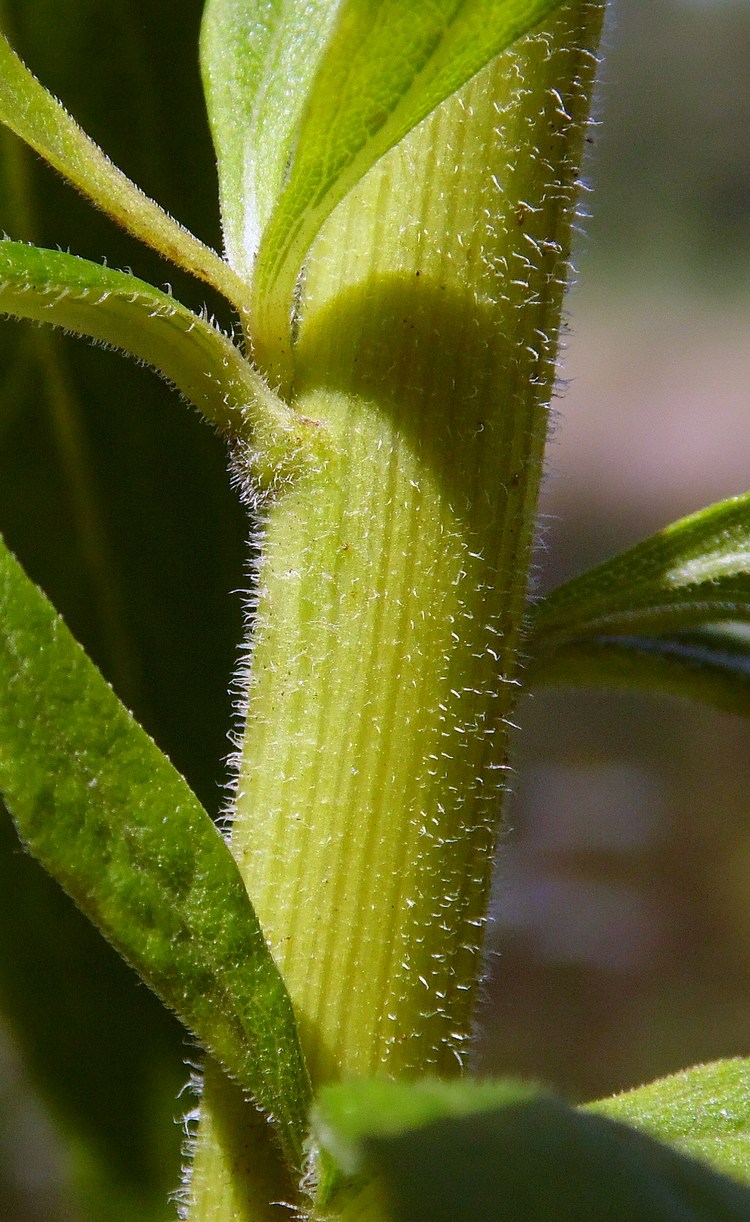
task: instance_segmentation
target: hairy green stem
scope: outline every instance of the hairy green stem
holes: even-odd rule
[[[502,57],[395,150],[336,213],[314,249],[308,268],[296,362],[298,398],[305,415],[322,420],[333,440],[335,456],[275,508],[267,526],[233,845],[261,920],[297,1005],[314,1077],[434,1068],[450,1073],[470,1030],[488,878],[500,813],[506,752],[504,725],[515,696],[515,659],[546,425],[584,98],[579,79],[590,58],[575,45],[584,30],[579,5],[513,55]]]
[[[544,29],[501,57],[387,155],[327,221],[307,266],[295,358],[297,401],[304,416],[321,421],[332,443],[328,458],[273,505],[265,527],[232,844],[259,919],[293,998],[314,1084],[354,1074],[458,1073],[470,1037],[493,852],[501,817],[507,724],[517,689],[516,666],[578,167],[603,6],[584,0],[562,8]],[[249,1208],[242,1220],[274,1216]]]

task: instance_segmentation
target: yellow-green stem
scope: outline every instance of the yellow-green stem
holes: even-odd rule
[[[327,224],[308,265],[296,357],[298,402],[305,415],[322,420],[334,443],[332,459],[273,509],[266,533],[233,842],[251,896],[293,997],[315,1081],[352,1073],[455,1072],[470,1026],[489,876],[502,801],[507,719],[515,692],[515,654],[524,598],[568,239],[571,189],[577,163],[582,97],[577,78],[585,58],[558,29],[581,24],[580,7],[559,15],[556,32],[528,40],[522,52],[503,57],[386,158]]]
[[[241,1092],[210,1058],[205,1067],[201,1103],[201,1123],[196,1137],[191,1178],[187,1189],[191,1202],[189,1215],[191,1222],[290,1222],[290,1205],[297,1200],[297,1188],[283,1162],[281,1151],[272,1138],[268,1122],[249,1107]]]
[[[504,791],[507,722],[516,690],[516,665],[578,166],[603,6],[579,0],[477,77],[381,162],[327,222],[307,266],[295,354],[296,392],[301,412],[322,422],[331,438],[330,456],[273,506],[266,524],[232,841],[248,890],[292,996],[314,1083],[354,1074],[457,1073],[470,1035],[490,874]]]

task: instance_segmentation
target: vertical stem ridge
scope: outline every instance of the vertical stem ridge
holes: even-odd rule
[[[294,998],[315,1081],[347,1074],[457,1069],[470,1029],[490,871],[502,800],[507,722],[516,685],[515,657],[523,607],[581,134],[601,5],[581,0],[560,10],[548,29],[501,58],[390,153],[329,220],[310,257],[299,322],[295,378],[300,410],[325,422],[335,448],[326,466],[280,500],[269,518],[233,845],[260,918]]]

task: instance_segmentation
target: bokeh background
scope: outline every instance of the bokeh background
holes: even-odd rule
[[[588,179],[592,215],[576,248],[577,283],[568,299],[569,324],[542,501],[536,579],[540,593],[677,518],[750,486],[750,4],[736,0],[618,0],[611,7]],[[493,1069],[522,1070],[562,1087],[574,1098],[592,1098],[716,1056],[748,1053],[750,1043],[750,722],[675,700],[565,692],[527,695],[520,708],[511,832],[501,849],[492,937],[493,961],[484,1020],[484,1056]]]
[[[539,691],[519,706],[510,828],[501,845],[478,1056],[486,1072],[522,1071],[584,1100],[699,1061],[750,1052],[750,724],[674,701]],[[613,0],[584,200],[594,217],[582,223],[541,513],[535,583],[539,593],[691,510],[750,487],[750,8],[749,0]],[[223,449],[154,377],[112,354],[11,323],[0,328],[0,529],[124,697],[213,811],[220,807],[229,705],[227,682],[234,666],[246,556],[244,516],[227,487]],[[181,1114],[191,1102],[178,1096],[191,1054],[176,1026],[18,847],[6,818],[0,826],[0,1219],[15,1222],[151,1222],[171,1215],[160,1202],[178,1181]],[[0,15],[30,65],[127,172],[205,240],[219,245],[214,168],[201,106],[196,57],[198,0],[0,0]],[[0,231],[133,269],[198,307],[206,296],[117,232],[11,140],[3,141]]]

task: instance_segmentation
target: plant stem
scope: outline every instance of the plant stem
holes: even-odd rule
[[[579,161],[602,13],[602,4],[579,0],[495,62],[388,154],[327,222],[307,265],[295,358],[297,403],[304,415],[321,421],[332,441],[330,458],[272,505],[265,528],[232,841],[248,890],[293,999],[314,1084],[352,1074],[458,1073],[470,1037],[490,876],[504,793],[508,719],[517,690],[517,648],[524,605]]]
[[[506,757],[505,723],[514,699],[518,633],[524,601],[568,242],[571,191],[577,164],[583,94],[577,77],[589,57],[570,45],[582,18],[579,5],[559,16],[554,33],[528,40],[523,50],[501,58],[390,155],[334,216],[315,247],[308,267],[296,359],[298,402],[305,415],[323,420],[337,453],[320,472],[272,509],[265,541],[233,847],[297,1008],[314,1078],[434,1068],[450,1073],[469,1033],[488,883],[499,819]]]
[[[213,1061],[209,1061],[205,1068],[201,1102],[201,1119],[189,1188],[191,1222],[288,1222],[291,1213],[284,1203],[295,1201],[297,1189],[284,1165],[280,1151],[273,1141],[268,1123],[247,1106],[242,1094]]]

